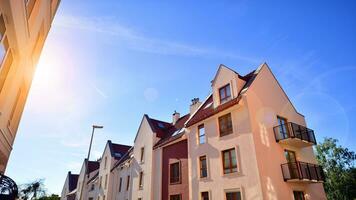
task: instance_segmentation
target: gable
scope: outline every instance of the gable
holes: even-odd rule
[[[258,70],[259,71],[256,77],[255,78],[256,80],[248,87],[250,88],[246,93],[247,96],[251,95],[258,96],[265,96],[265,97],[269,96],[275,99],[276,103],[277,104],[282,105],[286,109],[292,108],[294,112],[303,117],[305,117],[303,115],[299,113],[278,81],[273,73],[269,67],[265,62]],[[286,102],[288,103],[283,103]]]
[[[230,86],[231,95],[232,99],[237,97],[240,91],[245,84],[245,82],[239,74],[233,70],[223,65],[220,65],[218,70],[212,82],[212,91],[214,103],[213,102],[214,108],[215,108],[220,105],[220,99],[219,92],[220,88],[221,88],[229,84]]]
[[[150,134],[150,138],[154,132],[154,128],[150,122],[148,115],[145,114],[142,119],[136,135],[135,138],[134,142],[135,144],[138,138],[143,138],[147,137],[148,134]]]

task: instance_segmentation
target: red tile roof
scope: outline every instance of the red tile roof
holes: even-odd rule
[[[239,95],[235,98],[229,101],[214,108],[213,101],[213,96],[212,93],[199,109],[186,124],[187,127],[191,126],[205,119],[209,118],[209,117],[230,107],[237,104],[241,98],[241,91],[242,91],[250,86],[257,75],[256,70],[255,70],[244,76],[238,76],[242,79],[246,81],[246,82],[242,89],[241,90]]]
[[[111,156],[118,160],[122,158],[129,150],[131,147],[131,146],[120,144],[113,143],[109,140],[108,139],[109,149],[110,147]]]
[[[100,163],[97,161],[89,161],[88,164],[88,173],[90,173],[98,169],[99,169]]]
[[[156,148],[168,143],[177,139],[181,137],[184,133],[185,132],[176,132],[180,130],[185,127],[184,126],[185,122],[189,119],[190,115],[191,114],[186,114],[178,119],[175,125],[165,122],[165,123],[169,124],[166,129],[162,129],[163,135],[159,138],[162,138],[155,144],[154,148]]]

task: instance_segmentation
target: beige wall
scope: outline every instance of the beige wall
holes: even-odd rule
[[[190,132],[188,134],[188,148],[189,152],[188,156],[189,166],[190,188],[190,199],[194,200],[198,200],[200,192],[209,191],[212,199],[224,199],[224,190],[235,189],[241,190],[245,199],[262,199],[261,193],[262,194],[255,155],[254,148],[253,137],[246,117],[247,113],[246,108],[240,105],[237,105],[203,121],[189,128]],[[223,172],[221,151],[235,147],[236,150],[238,163],[238,173],[224,175]],[[218,125],[218,117],[227,113],[231,113],[233,122],[233,134],[221,137],[219,136]],[[208,178],[201,179],[199,176],[199,156],[207,155],[208,167]],[[206,144],[198,144],[197,137],[197,126],[204,123],[206,138]]]
[[[4,172],[12,147],[31,84],[36,65],[49,30],[55,13],[59,4],[59,0],[37,0],[34,5],[31,15],[26,16],[29,10],[24,1],[2,0],[0,3],[0,15],[3,16],[6,28],[5,34],[0,44],[3,47],[6,39],[9,46],[4,59],[0,65],[0,172]],[[29,0],[30,4],[35,0]]]
[[[242,104],[238,104],[205,120],[190,127],[188,135],[188,148],[189,152],[188,156],[189,166],[190,188],[190,199],[197,200],[200,198],[200,192],[209,191],[210,195],[212,199],[224,199],[225,191],[230,189],[241,190],[244,199],[262,199],[262,193],[259,179],[254,147],[253,136],[250,125],[246,106]],[[246,81],[239,79],[236,73],[224,67],[220,67],[214,80],[212,87],[214,102],[215,107],[220,105],[219,96],[219,88],[230,83],[232,98],[236,97]],[[223,174],[222,160],[221,151],[231,148],[235,148],[238,164],[238,172],[231,174]],[[233,133],[226,136],[220,137],[218,127],[218,117],[231,112],[233,125]],[[207,155],[208,169],[208,178],[201,179],[199,173],[199,156]],[[206,144],[198,144],[197,125],[204,124],[206,139]]]
[[[158,148],[154,150],[154,154],[153,171],[154,172],[153,183],[154,187],[153,188],[153,199],[156,200],[161,200],[162,198],[162,148]]]
[[[60,200],[65,200],[67,199],[66,196],[70,191],[69,190],[69,177],[68,174],[64,184],[61,194],[61,196]]]
[[[154,173],[152,169],[154,157],[153,159],[153,147],[155,140],[155,133],[153,133],[145,116],[139,128],[134,144],[133,156],[132,163],[132,200],[140,198],[151,199],[153,198],[153,190],[152,186]],[[139,173],[143,170],[143,188],[139,190]],[[140,162],[141,150],[143,146],[145,150],[144,155],[144,160],[142,163]]]
[[[132,190],[132,182],[131,173],[132,175],[131,158],[116,168],[111,172],[113,178],[112,179],[113,181],[111,185],[112,189],[111,188],[112,194],[112,200],[131,200]],[[130,185],[128,191],[127,188],[127,179],[130,174]],[[119,193],[119,183],[121,177],[122,179],[121,191]]]
[[[325,195],[322,184],[314,184],[302,183],[296,184],[284,182],[280,165],[287,162],[284,155],[284,150],[287,149],[295,151],[299,161],[314,163],[316,162],[312,147],[298,148],[277,143],[274,136],[273,127],[277,125],[277,115],[287,118],[289,122],[294,122],[301,125],[305,125],[305,121],[303,116],[297,112],[280,86],[273,75],[268,66],[264,64],[260,70],[255,80],[244,96],[244,101],[248,108],[248,114],[252,127],[253,136],[255,145],[259,171],[262,184],[263,198],[268,200],[281,199],[293,199],[293,190],[303,190],[310,199],[325,199]]]

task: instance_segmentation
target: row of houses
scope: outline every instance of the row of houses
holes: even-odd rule
[[[198,98],[193,99],[190,108],[190,112],[184,115],[174,111],[171,122],[167,122],[144,115],[140,124],[132,147],[108,141],[101,159],[97,161],[84,161],[80,174],[76,175],[69,172],[67,176],[61,197],[62,200],[144,200],[148,199],[161,200],[217,200],[266,199],[270,200],[281,199],[285,200],[326,199],[323,187],[324,176],[322,168],[317,164],[313,150],[313,146],[316,142],[314,131],[307,128],[304,116],[297,111],[265,62],[255,70],[244,76],[221,64],[211,82],[211,94],[201,103]]]

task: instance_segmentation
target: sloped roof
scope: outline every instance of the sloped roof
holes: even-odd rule
[[[191,114],[186,114],[178,119],[176,123],[174,125],[170,123],[168,123],[169,125],[166,129],[162,129],[163,134],[161,138],[154,146],[154,148],[156,148],[175,140],[183,136],[184,135],[184,131],[179,132],[181,131],[180,130],[184,128],[185,122],[189,119],[190,115]]]
[[[126,154],[132,146],[124,145],[122,144],[112,143],[111,140],[108,140],[108,144],[110,149],[111,156],[116,159],[118,160],[122,158],[124,154]]]
[[[88,174],[98,169],[99,169],[100,163],[97,161],[89,161],[88,164],[88,173],[87,171]]]
[[[116,168],[122,163],[128,160],[129,158],[130,160],[130,154],[133,150],[133,147],[132,147],[120,158],[122,159],[117,160],[113,167],[112,166],[111,172]]]
[[[186,126],[188,127],[193,125],[203,120],[208,118],[213,115],[226,109],[229,108],[234,105],[238,104],[238,103],[241,98],[241,94],[246,91],[249,86],[250,86],[257,75],[259,71],[259,69],[258,69],[251,72],[244,76],[239,75],[239,79],[240,78],[246,82],[242,89],[241,90],[238,96],[231,100],[214,108],[213,101],[213,96],[211,93],[209,96],[203,104],[193,116],[187,121]],[[222,66],[227,68],[236,73],[237,74],[235,71],[223,65]]]
[[[79,176],[78,174],[71,174],[71,172],[68,172],[68,187],[69,191],[74,191],[72,190],[76,189],[77,184]]]

